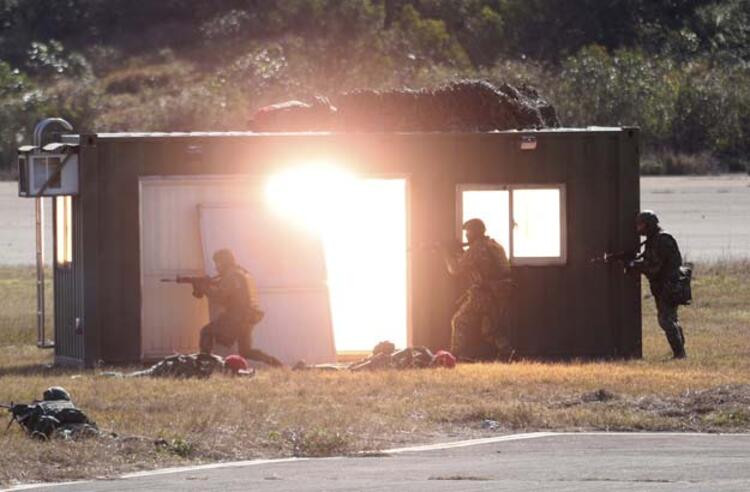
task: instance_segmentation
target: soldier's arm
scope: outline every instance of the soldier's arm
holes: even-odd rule
[[[476,261],[476,254],[474,250],[469,249],[459,255],[444,255],[444,256],[449,272],[454,275],[462,275],[471,270]]]
[[[649,276],[657,273],[661,269],[663,262],[661,259],[653,259],[651,260],[639,259],[633,261],[627,265],[627,270],[632,270],[645,275]]]
[[[461,273],[462,269],[459,258],[444,245],[441,244],[439,248],[441,253],[447,269],[449,273],[453,275],[457,275]]]
[[[661,270],[667,258],[669,258],[669,251],[672,246],[672,241],[666,236],[660,235],[657,239],[655,247],[657,251],[657,255],[651,256],[647,259],[642,257],[634,261],[630,264],[630,268],[640,273],[642,273],[648,276],[656,274]]]
[[[231,283],[233,282],[227,282],[225,280],[212,282],[206,288],[205,292],[210,301],[223,305],[227,303],[232,294]]]
[[[499,244],[497,250],[498,262],[502,277],[508,277],[510,274],[510,263],[504,248]]]

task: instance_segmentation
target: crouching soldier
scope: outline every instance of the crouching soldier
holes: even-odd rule
[[[222,311],[214,319],[200,330],[200,349],[202,353],[210,354],[216,341],[227,346],[237,342],[240,355],[247,359],[258,361],[276,367],[282,366],[281,362],[274,357],[252,347],[252,333],[254,328],[263,318],[264,314],[258,304],[255,282],[246,270],[236,264],[234,256],[230,250],[222,249],[215,252],[213,259],[219,276],[206,283],[194,284],[193,295],[198,298],[207,297],[211,304]]]
[[[636,228],[639,235],[645,236],[644,251],[634,260],[626,264],[626,269],[643,274],[648,278],[651,292],[655,299],[659,326],[665,333],[668,342],[676,359],[686,358],[684,333],[678,319],[677,309],[680,304],[686,304],[690,302],[689,272],[682,268],[682,257],[677,243],[673,236],[661,229],[657,215],[650,211],[643,211],[636,217]]]
[[[475,218],[467,221],[462,227],[465,232],[469,248],[458,257],[443,248],[443,256],[449,272],[466,280],[469,286],[459,300],[459,306],[452,319],[451,352],[460,358],[485,360],[491,359],[510,351],[507,335],[508,330],[506,318],[506,313],[510,288],[510,265],[504,248],[493,239],[487,236],[485,224],[479,219]]]

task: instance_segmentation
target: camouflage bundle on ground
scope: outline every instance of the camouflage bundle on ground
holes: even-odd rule
[[[41,401],[35,401],[29,404],[16,404],[4,405],[11,413],[11,420],[8,427],[15,421],[31,437],[46,440],[55,437],[64,438],[91,437],[99,434],[96,423],[91,420],[78,408],[74,405],[67,391],[59,387],[53,387],[45,391]]]
[[[265,107],[256,112],[249,124],[251,130],[262,132],[301,131],[486,131],[559,127],[559,123],[555,110],[536,90],[528,86],[515,87],[509,84],[502,84],[498,88],[485,81],[459,81],[434,89],[413,90],[409,89],[379,91],[375,90],[356,90],[333,97],[331,103],[326,97],[317,97],[310,103],[291,101]]]
[[[196,378],[206,378],[217,371],[222,373],[225,369],[225,363],[223,358],[217,355],[202,353],[195,354],[177,354],[167,357],[149,368],[142,371],[126,374],[127,377],[142,377],[146,376],[157,377]]]
[[[302,360],[293,366],[293,370],[306,370],[310,369],[327,370],[336,370],[365,371],[385,369],[413,369],[433,367],[455,368],[456,358],[448,352],[443,350],[434,353],[425,347],[411,347],[397,351],[395,345],[389,341],[382,341],[375,346],[371,355],[365,358],[350,364],[328,364],[308,365]]]
[[[256,371],[247,365],[247,361],[239,355],[230,355],[225,359],[220,356],[206,353],[196,353],[194,354],[176,354],[165,358],[146,369],[128,373],[109,371],[99,373],[100,376],[113,377],[161,377],[184,378],[207,378],[216,372],[238,376],[253,377]]]

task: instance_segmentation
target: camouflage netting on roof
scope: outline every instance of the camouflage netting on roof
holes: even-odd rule
[[[534,89],[528,86],[515,87],[509,84],[496,87],[485,81],[459,81],[434,89],[413,90],[409,89],[380,91],[374,90],[357,90],[335,96],[332,101],[319,95],[311,102],[290,101],[265,107],[255,113],[249,124],[251,130],[261,132],[300,131],[484,131],[549,128],[558,127],[559,123],[554,107]]]

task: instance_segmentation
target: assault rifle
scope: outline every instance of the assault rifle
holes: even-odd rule
[[[207,293],[209,289],[218,279],[214,277],[204,276],[179,276],[179,275],[173,278],[162,278],[160,282],[183,284],[191,284],[193,288],[193,295],[198,298],[202,297]]]
[[[469,245],[469,243],[454,241],[427,241],[418,243],[414,246],[407,249],[410,251],[423,251],[434,252],[444,250],[451,252],[460,252]]]
[[[12,402],[9,404],[4,404],[0,403],[0,408],[7,409],[11,414],[11,418],[5,430],[7,432],[15,421],[23,428],[24,426],[24,421],[30,417],[33,410],[30,405],[24,404],[15,404]]]
[[[620,262],[626,265],[635,260],[638,259],[640,250],[645,243],[643,240],[635,250],[623,251],[614,253],[606,252],[600,256],[596,256],[590,259],[590,263],[601,263],[608,264],[618,262]]]
[[[637,253],[630,251],[622,252],[613,253],[605,252],[603,255],[594,257],[590,259],[590,263],[602,263],[607,264],[617,262],[628,263],[636,259]]]

